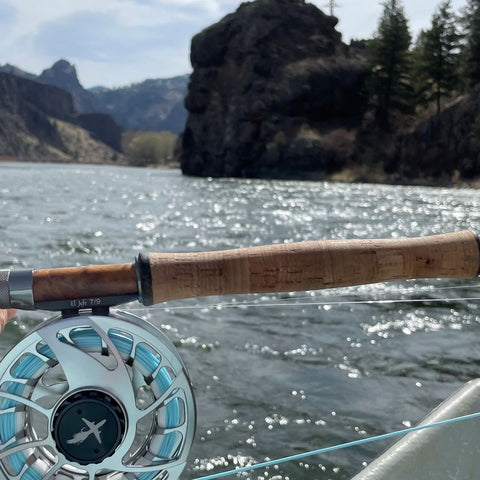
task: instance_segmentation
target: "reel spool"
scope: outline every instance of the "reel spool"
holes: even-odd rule
[[[57,317],[40,326],[15,346],[0,362],[0,477],[9,480],[153,480],[176,480],[184,468],[195,430],[195,406],[192,390],[184,364],[170,341],[159,331],[138,317],[119,311],[109,315],[78,315],[66,318]]]

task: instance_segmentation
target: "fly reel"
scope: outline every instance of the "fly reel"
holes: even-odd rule
[[[37,328],[14,347],[0,362],[0,477],[11,480],[176,480],[183,470],[192,443],[195,426],[195,406],[192,390],[184,364],[170,341],[159,331],[138,317],[119,311],[109,315],[78,315],[66,318],[56,317]]]

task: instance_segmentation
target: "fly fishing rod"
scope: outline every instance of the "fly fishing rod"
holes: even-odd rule
[[[466,231],[420,238],[401,239],[313,241],[201,253],[154,253],[138,256],[134,263],[52,269],[0,271],[0,308],[55,310],[60,314],[41,325],[10,350],[0,363],[0,473],[8,480],[132,480],[177,479],[184,468],[193,439],[195,427],[195,401],[186,368],[173,345],[164,334],[139,317],[109,308],[136,300],[148,306],[167,301],[213,295],[301,291],[419,278],[472,278],[478,275],[480,262],[479,245],[474,233]]]
[[[468,231],[455,233],[415,238],[371,240],[344,240],[314,241],[199,253],[154,253],[138,256],[135,263],[35,270],[0,270],[0,308],[36,309],[73,312],[83,309],[99,310],[137,299],[146,306],[173,300],[214,295],[298,291],[349,286],[397,280],[424,278],[469,278],[477,276],[479,269],[479,248],[476,236]]]

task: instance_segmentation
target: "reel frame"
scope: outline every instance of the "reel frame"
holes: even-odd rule
[[[137,316],[121,311],[105,315],[80,313],[65,317],[57,316],[38,327],[9,351],[0,364],[0,472],[9,480],[71,479],[76,480],[130,480],[177,479],[184,468],[194,437],[196,410],[192,389],[185,366],[174,346],[163,333]],[[55,382],[53,377],[64,374],[64,381]],[[106,417],[118,420],[106,425]],[[84,445],[88,452],[79,454]]]

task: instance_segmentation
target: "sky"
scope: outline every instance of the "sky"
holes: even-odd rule
[[[39,74],[59,59],[63,58],[75,65],[80,82],[87,88],[100,85],[112,88],[140,82],[148,78],[167,78],[192,72],[189,57],[191,37],[233,11],[243,2],[236,0],[0,0],[0,65],[10,63],[32,73]],[[376,30],[382,8],[380,0],[338,0],[335,14],[339,19],[337,29],[347,43],[353,38],[370,38]],[[441,0],[402,0],[413,37],[423,28],[428,28],[433,13]],[[309,0],[327,13],[328,0]],[[457,10],[465,5],[465,0],[452,0],[452,7]]]

